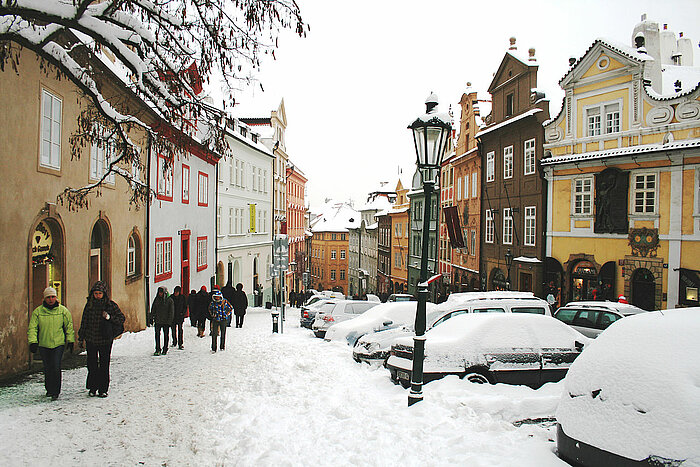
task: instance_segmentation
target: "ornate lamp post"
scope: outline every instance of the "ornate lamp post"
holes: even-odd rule
[[[506,265],[507,269],[507,277],[506,281],[508,290],[511,290],[511,276],[510,278],[511,267],[513,260],[513,255],[511,252],[510,248],[508,248],[504,255]]]
[[[426,306],[428,295],[428,252],[429,242],[431,198],[451,131],[450,118],[448,114],[437,112],[438,99],[433,93],[425,100],[426,108],[426,113],[420,116],[408,127],[412,130],[417,158],[417,164],[422,176],[424,196],[424,211],[422,237],[421,268],[417,288],[417,309],[415,323],[415,330],[411,387],[408,398],[408,405],[410,406],[423,399],[422,391],[423,379],[423,367],[425,344],[426,312]]]

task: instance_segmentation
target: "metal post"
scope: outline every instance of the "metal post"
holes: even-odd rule
[[[423,400],[422,388],[423,382],[423,366],[425,343],[426,313],[426,306],[428,295],[427,273],[428,271],[428,255],[430,224],[430,210],[432,192],[433,192],[434,181],[424,181],[424,187],[425,205],[424,210],[423,231],[420,274],[417,289],[417,309],[415,323],[415,331],[412,366],[411,387],[408,398],[408,405],[410,406],[418,402]]]
[[[284,280],[285,272],[281,270],[280,271],[281,290],[280,303],[281,310],[280,317],[280,333],[284,332],[285,311],[284,294],[284,285],[285,281]]]

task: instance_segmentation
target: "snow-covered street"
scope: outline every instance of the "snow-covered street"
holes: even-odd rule
[[[562,390],[562,383],[549,384],[536,391],[526,387],[477,385],[451,377],[424,386],[425,401],[407,408],[407,391],[391,383],[387,370],[353,362],[350,347],[317,339],[311,332],[298,326],[298,309],[289,309],[283,334],[272,334],[269,310],[250,308],[243,329],[228,328],[225,352],[210,353],[210,338],[198,339],[186,320],[184,350],[171,349],[166,356],[153,357],[153,329],[124,335],[114,343],[109,398],[89,398],[85,386],[86,368],[64,371],[61,397],[54,402],[44,396],[43,375],[35,375],[30,381],[13,387],[0,388],[0,429],[5,447],[0,454],[0,466],[31,465],[256,465],[511,465],[526,466],[567,465],[554,455],[554,427],[512,422],[553,416]]]

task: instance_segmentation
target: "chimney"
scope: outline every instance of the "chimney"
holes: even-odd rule
[[[570,57],[569,60],[569,66],[573,66],[576,62],[578,60],[574,57]]]
[[[517,50],[516,42],[516,38],[511,36],[509,40],[510,44],[509,50]]]
[[[531,48],[528,50],[529,56],[529,61],[534,62],[536,61],[535,54],[535,48]]]

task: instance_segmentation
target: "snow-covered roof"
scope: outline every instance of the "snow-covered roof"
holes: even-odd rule
[[[535,114],[543,110],[539,108],[535,108],[513,117],[495,125],[486,128],[478,132],[474,137],[481,137],[493,131]]]
[[[541,159],[542,165],[553,165],[563,163],[602,159],[645,153],[649,153],[683,149],[696,148],[700,147],[700,139],[695,139],[670,142],[665,144],[651,144],[588,152],[577,154],[568,154],[550,157]]]
[[[580,58],[575,61],[568,69],[564,76],[559,81],[560,85],[580,63],[594,47],[600,44],[612,50],[617,52],[626,57],[636,61],[643,62],[649,60],[654,60],[652,56],[633,47],[625,45],[616,41],[611,40],[604,38],[597,38]]]
[[[661,69],[661,78],[662,90],[661,94],[656,93],[651,87],[645,87],[646,91],[649,96],[660,100],[676,98],[689,93],[698,87],[700,83],[700,67],[681,66],[673,65],[663,65]],[[680,82],[680,87],[676,88],[676,82]]]
[[[528,263],[541,263],[542,261],[536,258],[523,256],[518,256],[513,259],[513,261],[516,261]]]
[[[360,209],[360,211],[375,210],[379,211],[388,210],[392,208],[392,204],[387,197],[383,196],[378,196],[373,199],[369,201],[363,206]]]
[[[355,210],[346,203],[339,203],[329,202],[324,206],[322,214],[314,222],[311,228],[311,232],[346,232],[350,229],[359,227],[361,218],[360,213]]]

